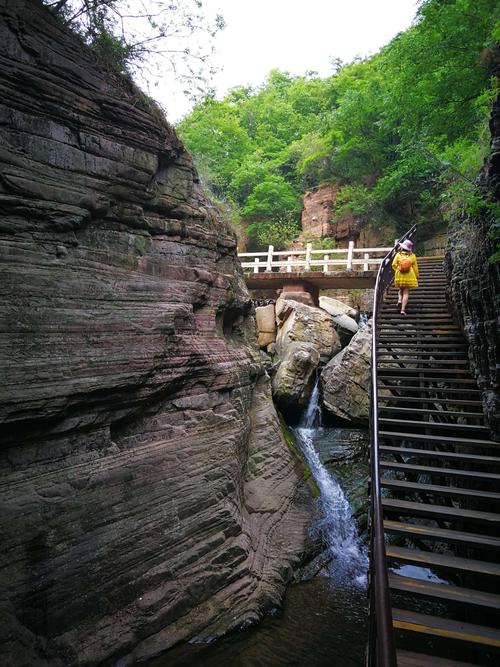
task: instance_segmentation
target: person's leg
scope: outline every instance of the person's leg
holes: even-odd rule
[[[401,313],[405,313],[407,304],[408,303],[409,293],[409,288],[404,288],[403,287],[402,292]]]
[[[399,288],[398,295],[398,305],[400,306],[402,302],[402,288]]]

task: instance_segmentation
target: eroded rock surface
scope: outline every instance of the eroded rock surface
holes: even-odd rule
[[[450,285],[448,295],[458,315],[469,345],[469,358],[479,386],[482,391],[483,410],[494,438],[500,441],[500,408],[498,327],[500,308],[500,263],[488,260],[496,250],[494,236],[490,232],[499,221],[495,217],[495,203],[498,209],[500,202],[500,98],[494,103],[490,122],[491,136],[491,153],[479,176],[478,185],[491,209],[475,216],[464,216],[455,223],[449,235],[445,265]],[[495,74],[500,75],[500,68]]]
[[[354,318],[358,314],[355,310],[336,300],[331,298],[322,296],[319,300],[321,308],[331,315],[334,328],[338,334],[343,347],[347,345],[354,335],[358,330],[358,325]]]
[[[360,424],[368,424],[369,410],[371,371],[371,321],[356,333],[349,344],[326,365],[321,374],[321,382],[324,407],[334,416]]]
[[[98,66],[92,54],[35,0],[19,0],[14,3],[0,2],[0,139],[2,167],[0,181],[1,296],[0,375],[2,550],[0,569],[3,663],[42,665],[95,665],[145,658],[185,638],[212,635],[260,617],[265,609],[276,604],[302,553],[311,509],[302,469],[283,440],[256,344],[253,310],[236,259],[236,239],[203,196],[192,163],[170,126],[130,83]]]
[[[296,407],[303,408],[307,406],[311,393],[316,370],[320,359],[319,352],[313,343],[303,342],[289,342],[286,347],[283,356],[272,382],[273,396],[281,408],[288,409]]]
[[[332,319],[330,315],[321,309],[291,300],[280,298],[276,303],[276,315],[278,326],[276,341],[276,348],[280,358],[284,357],[287,346],[294,341],[299,341],[311,343],[323,357],[330,358],[342,348],[339,337],[333,326]]]

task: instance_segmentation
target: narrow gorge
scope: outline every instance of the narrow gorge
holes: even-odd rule
[[[210,92],[173,128],[161,107],[134,82],[136,71],[108,58],[71,20],[75,2],[94,15],[110,50],[127,50],[106,21],[122,0],[0,0],[0,660],[2,667],[316,667],[387,667],[379,657],[379,572],[394,584],[391,601],[400,603],[408,579],[428,588],[408,612],[446,621],[455,607],[466,626],[473,614],[464,602],[474,566],[493,553],[467,603],[498,611],[500,599],[483,575],[500,578],[498,527],[500,398],[498,393],[500,109],[493,82],[500,72],[498,41],[491,47],[490,7],[452,1],[422,0],[413,24],[374,55],[344,63],[331,59],[333,74],[323,78],[312,70],[302,77],[273,69],[261,87],[239,86],[220,99]],[[419,290],[411,293],[407,318],[393,284],[397,239],[414,239],[421,270]],[[452,666],[439,634],[418,629],[398,655],[399,667]],[[471,62],[449,60],[442,71],[438,66],[443,26],[462,38]],[[405,616],[398,627],[398,607],[390,602],[386,634],[403,637]],[[437,103],[444,83],[462,103]],[[465,8],[472,11],[470,43],[464,38]],[[161,11],[185,12],[187,5],[160,2]],[[475,638],[469,655],[485,664],[494,653],[476,653]],[[425,632],[431,637],[419,656],[412,651]],[[442,585],[452,604],[446,607],[433,586]],[[491,145],[486,138],[486,110],[490,110]],[[452,548],[458,550],[458,576],[452,568]],[[373,565],[376,541],[384,555]]]

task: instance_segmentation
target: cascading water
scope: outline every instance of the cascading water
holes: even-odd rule
[[[319,402],[319,381],[317,381],[313,391],[309,405],[296,431],[299,443],[320,491],[319,505],[320,519],[316,528],[320,531],[330,555],[327,575],[337,583],[346,586],[365,586],[368,559],[359,539],[348,501],[334,476],[324,466],[314,446],[314,441],[321,427],[321,408]]]

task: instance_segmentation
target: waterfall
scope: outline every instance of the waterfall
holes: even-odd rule
[[[328,567],[328,576],[340,584],[350,586],[364,586],[366,582],[367,558],[359,539],[349,504],[334,475],[330,473],[322,463],[314,445],[314,439],[321,427],[321,407],[319,403],[319,381],[317,381],[313,391],[309,405],[296,431],[299,443],[320,491],[319,506],[320,516],[317,528],[322,536],[331,557]]]

